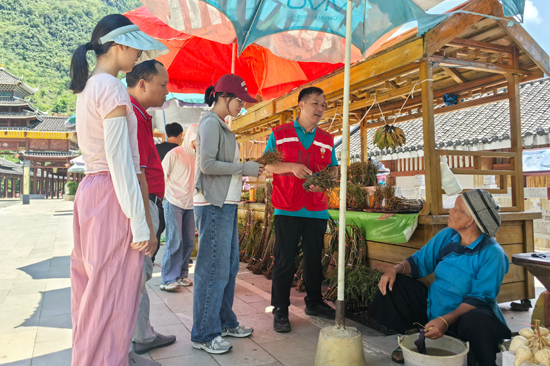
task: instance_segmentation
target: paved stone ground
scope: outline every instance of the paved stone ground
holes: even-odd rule
[[[71,333],[69,260],[72,247],[72,203],[59,200],[33,200],[29,206],[11,203],[0,206],[0,363],[13,366],[28,365],[66,366],[71,364]],[[269,299],[271,282],[263,276],[250,273],[242,263],[236,286],[234,309],[242,325],[254,327],[254,334],[248,339],[227,339],[235,346],[229,354],[212,356],[204,352],[192,349],[190,339],[190,330],[192,326],[192,287],[183,289],[178,293],[160,292],[160,267],[156,265],[153,279],[147,283],[152,305],[151,322],[157,331],[166,334],[175,334],[178,338],[174,345],[150,352],[146,356],[158,361],[164,366],[181,365],[240,365],[313,365],[320,328],[332,322],[304,315],[304,294],[293,290],[291,313],[292,332],[285,334],[276,333],[272,329],[272,317]],[[389,355],[396,346],[396,336],[385,336],[362,325],[349,321],[347,325],[356,326],[362,334],[365,356],[369,365],[395,365],[389,359]],[[529,313],[516,313],[509,311],[509,304],[501,304],[512,330],[516,331],[531,318]],[[157,262],[163,257],[159,252]],[[537,294],[543,289],[538,285]]]

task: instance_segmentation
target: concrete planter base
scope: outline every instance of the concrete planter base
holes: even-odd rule
[[[67,201],[74,201],[75,199],[75,195],[71,195],[65,194],[64,196],[64,200]]]

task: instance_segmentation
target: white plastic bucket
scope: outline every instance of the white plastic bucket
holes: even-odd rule
[[[421,354],[417,352],[417,348],[414,342],[418,339],[419,333],[409,335],[398,337],[398,343],[402,350],[405,363],[406,366],[465,366],[467,362],[467,355],[469,351],[469,346],[468,342],[465,343],[458,339],[449,336],[445,336],[441,338],[434,340],[426,338],[426,347],[428,348],[444,350],[454,353],[456,355],[448,356],[433,356]]]

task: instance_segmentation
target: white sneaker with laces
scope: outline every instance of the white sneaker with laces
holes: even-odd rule
[[[180,285],[176,282],[168,284],[165,285],[161,284],[160,287],[161,290],[170,292],[174,292],[179,290],[180,289]]]
[[[204,342],[192,342],[192,347],[196,349],[201,349],[209,353],[214,354],[222,354],[228,352],[232,347],[232,345],[226,341],[220,336],[218,336],[210,341]]]
[[[242,338],[250,336],[253,332],[253,328],[244,328],[243,326],[239,325],[238,326],[222,331],[222,337],[229,336],[240,338]]]
[[[177,281],[180,286],[185,287],[189,287],[193,285],[193,282],[188,278],[181,278]]]

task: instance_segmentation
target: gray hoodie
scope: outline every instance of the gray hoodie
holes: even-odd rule
[[[257,176],[259,172],[259,164],[253,161],[242,163],[233,163],[235,155],[236,143],[235,135],[224,122],[216,113],[209,111],[203,115],[199,123],[196,141],[195,184],[196,191],[201,192],[209,203],[215,206],[222,207],[227,195],[232,175],[235,174],[241,174],[245,176]]]

